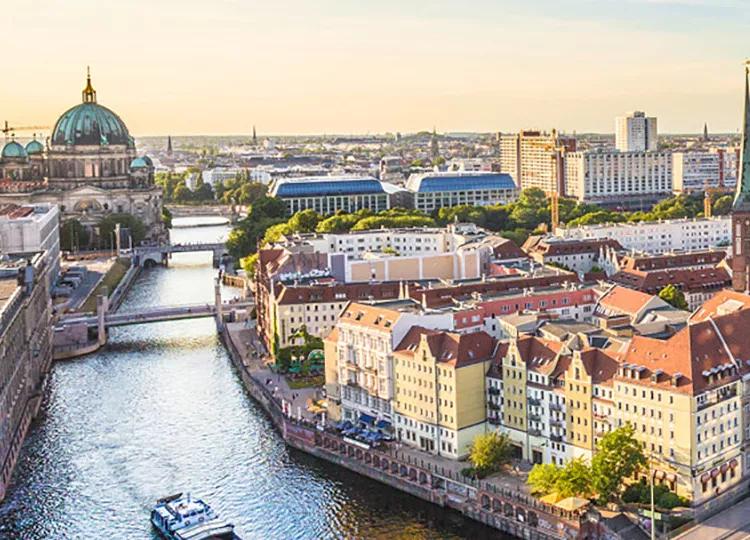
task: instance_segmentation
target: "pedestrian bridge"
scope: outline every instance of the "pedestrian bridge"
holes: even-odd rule
[[[209,243],[195,242],[193,243],[185,243],[169,244],[150,246],[140,246],[134,249],[134,253],[138,265],[143,266],[147,264],[162,264],[167,265],[169,259],[173,253],[211,252],[213,257],[213,263],[214,267],[218,267],[221,261],[221,257],[227,254],[226,244],[222,242]]]
[[[250,300],[239,300],[241,301],[223,302],[219,308],[214,304],[209,303],[176,305],[172,306],[162,306],[131,312],[123,312],[105,313],[103,320],[104,328],[178,320],[216,317],[220,312],[225,313],[235,309],[243,309],[252,308],[255,304]],[[84,315],[77,314],[63,317],[55,325],[59,329],[69,326],[84,324],[90,327],[97,327],[99,323],[98,315]]]

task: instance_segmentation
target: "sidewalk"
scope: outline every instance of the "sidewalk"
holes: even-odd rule
[[[675,538],[675,540],[718,540],[727,539],[730,537],[734,538],[734,532],[741,530],[745,532],[738,532],[738,538],[745,538],[749,535],[750,527],[750,498],[745,499],[683,533]]]
[[[314,415],[306,410],[309,399],[315,399],[318,388],[290,389],[285,378],[272,371],[266,366],[259,339],[253,328],[246,328],[244,323],[228,323],[226,326],[229,338],[241,355],[253,378],[291,404],[292,415],[296,418],[299,410],[304,420],[315,421]],[[391,451],[397,453],[404,461],[408,458],[414,463],[418,463],[425,467],[429,463],[434,470],[444,470],[447,477],[460,478],[461,470],[469,466],[468,461],[458,461],[430,454],[399,443],[389,445]],[[516,491],[529,495],[529,489],[525,482],[530,465],[515,461],[509,467],[506,473],[492,475],[482,481],[499,488]]]
[[[315,420],[314,415],[307,410],[309,402],[317,397],[317,388],[290,389],[286,378],[268,368],[262,352],[263,348],[257,335],[253,328],[246,328],[244,323],[230,323],[226,325],[229,338],[240,353],[244,364],[248,369],[252,377],[271,390],[274,394],[289,403],[291,407],[292,416],[296,417],[300,413],[302,418],[311,421]]]

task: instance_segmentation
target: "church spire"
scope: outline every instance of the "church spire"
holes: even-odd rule
[[[92,86],[90,73],[90,69],[87,65],[87,83],[85,88],[82,93],[82,99],[83,103],[96,103],[96,92]]]

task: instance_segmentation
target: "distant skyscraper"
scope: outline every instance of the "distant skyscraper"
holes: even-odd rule
[[[553,129],[551,133],[529,130],[524,130],[517,134],[497,134],[500,172],[510,174],[518,187],[522,189],[533,188],[540,188],[548,194],[555,193],[564,194],[564,157],[566,152],[576,152],[576,141],[574,137],[560,135]]]
[[[703,138],[704,141],[709,141],[709,137],[707,123],[704,123],[704,127]]]
[[[645,151],[656,151],[658,147],[657,120],[655,117],[646,117],[644,112],[639,111],[635,111],[624,116],[616,117],[616,146],[618,150],[625,152],[636,151],[640,152]]]
[[[748,73],[750,69],[750,60],[745,63],[745,87],[743,128],[741,144],[741,158],[740,169],[732,211],[733,256],[732,260],[733,280],[733,288],[740,292],[747,292],[749,288],[748,279],[750,275],[750,148],[748,138],[750,134],[750,91],[748,79]]]
[[[169,155],[171,155],[173,151],[172,142],[171,136],[168,136],[167,153]]]
[[[257,145],[257,141],[256,128],[254,124],[253,129],[253,133],[252,137],[253,145]]]

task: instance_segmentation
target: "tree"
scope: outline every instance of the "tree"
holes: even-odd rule
[[[353,214],[337,214],[339,215],[334,215],[320,221],[316,227],[316,232],[325,233],[341,233],[349,231],[357,222],[360,218]]]
[[[138,245],[145,237],[146,233],[146,228],[143,222],[137,217],[131,214],[125,213],[116,213],[103,218],[99,223],[99,240],[102,248],[110,249],[115,246],[114,232],[117,224],[129,230],[131,239],[134,246]],[[121,246],[126,249],[129,246]]]
[[[713,215],[728,215],[732,207],[733,201],[733,197],[730,195],[724,195],[715,200],[713,204],[712,211]]]
[[[689,306],[682,291],[672,284],[669,284],[660,291],[658,296],[663,300],[670,304],[677,309],[688,310]]]
[[[322,217],[312,209],[306,209],[296,213],[291,217],[287,223],[291,231],[296,232],[307,233],[314,232]]]
[[[63,251],[74,251],[83,248],[88,248],[90,239],[89,231],[76,219],[69,219],[63,222],[60,231],[60,246]]]
[[[248,217],[251,217],[255,219],[263,217],[272,218],[283,218],[286,213],[286,204],[280,199],[274,197],[262,196],[255,201],[251,206],[251,211]]]
[[[167,207],[163,206],[162,208],[162,212],[161,217],[164,224],[166,228],[171,229],[172,227],[172,221],[173,217],[172,213]]]
[[[473,441],[470,450],[469,459],[474,469],[478,475],[488,474],[498,470],[510,460],[510,443],[507,435],[492,431],[488,433],[478,435]]]
[[[536,464],[531,470],[528,476],[527,483],[532,489],[532,493],[542,495],[546,495],[555,491],[557,482],[561,474],[561,468],[554,464],[550,463],[546,464]]]
[[[646,458],[643,451],[643,444],[634,437],[635,430],[632,424],[629,423],[608,433],[600,439],[591,464],[591,474],[592,486],[599,495],[600,501],[608,501],[619,495],[623,487],[623,479],[634,477],[642,467],[646,465]]]
[[[576,458],[569,461],[561,470],[555,485],[555,491],[563,498],[574,496],[581,497],[586,497],[590,495],[592,489],[591,482],[591,468],[580,458]]]

